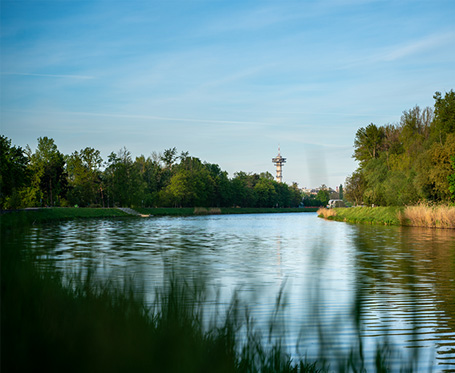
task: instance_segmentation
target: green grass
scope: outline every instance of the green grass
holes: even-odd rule
[[[246,214],[269,213],[276,213],[299,212],[316,212],[318,208],[221,208],[221,214]],[[142,214],[149,214],[155,216],[190,216],[194,215],[195,208],[136,208],[134,209]]]
[[[53,221],[64,220],[90,218],[134,217],[116,208],[37,208],[33,209],[18,210],[9,212],[2,212],[0,215],[0,226],[11,227],[27,224],[45,223]],[[221,208],[221,214],[245,214],[268,213],[303,212],[314,212],[318,210],[314,208]],[[195,215],[195,208],[135,208],[135,210],[144,215],[161,216],[190,216]]]
[[[137,211],[142,214],[157,216],[190,216],[194,214],[194,208],[133,208]]]
[[[3,212],[0,216],[0,226],[9,227],[24,224],[44,223],[53,221],[86,218],[106,218],[131,216],[120,210],[115,208],[39,208],[35,209],[30,209],[7,212]]]
[[[318,208],[221,208],[222,214],[247,214],[270,213],[287,213],[308,212],[316,212]]]
[[[350,208],[337,208],[333,209],[337,215],[327,217],[328,220],[343,221],[353,223],[378,224],[383,225],[401,225],[400,221],[397,214],[405,209],[401,207],[352,207]]]

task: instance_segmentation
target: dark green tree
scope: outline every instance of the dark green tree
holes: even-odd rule
[[[28,177],[27,170],[28,160],[23,149],[22,148],[11,145],[11,140],[1,134],[0,139],[0,208],[16,208],[21,205],[20,190],[25,187],[28,182]]]
[[[435,107],[434,111],[435,115],[434,121],[431,132],[437,142],[438,141],[442,146],[445,141],[446,136],[451,133],[455,133],[455,93],[452,89],[449,93],[448,91],[443,98],[440,92],[436,92],[433,97],[435,100]]]
[[[32,176],[31,185],[31,191],[28,203],[30,205],[35,205],[54,206],[63,203],[66,196],[67,186],[67,175],[65,169],[65,162],[64,155],[58,150],[57,146],[52,138],[44,137],[38,138],[38,145],[34,154],[27,145],[27,151],[29,158],[29,169]]]
[[[449,191],[451,195],[451,199],[454,200],[455,200],[455,155],[453,155],[450,159],[450,160],[452,167],[452,173],[447,176],[447,177],[449,184]]]
[[[108,205],[113,206],[140,206],[144,195],[145,183],[141,177],[138,167],[135,167],[131,154],[125,147],[116,153],[112,152],[108,157],[107,166],[104,175],[104,179],[103,181],[106,186]]]
[[[69,186],[68,195],[68,199],[71,205],[87,206],[94,205],[104,205],[104,198],[103,189],[101,183],[101,168],[103,161],[98,150],[88,147],[81,149],[80,152],[76,151],[71,155],[66,157],[66,168],[68,176],[68,182]]]

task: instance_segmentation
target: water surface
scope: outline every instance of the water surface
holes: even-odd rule
[[[44,265],[51,263],[68,272],[96,265],[99,276],[121,279],[130,275],[143,285],[141,290],[151,302],[156,286],[161,286],[171,273],[182,279],[203,278],[208,286],[218,291],[218,303],[227,304],[236,291],[248,306],[259,325],[266,325],[274,309],[277,294],[283,287],[286,297],[286,308],[280,316],[284,326],[277,332],[285,338],[290,353],[296,356],[316,356],[322,344],[326,356],[332,357],[356,344],[358,340],[356,317],[360,321],[360,332],[367,361],[371,362],[377,344],[387,339],[396,352],[391,359],[398,364],[406,361],[416,363],[422,371],[442,371],[455,369],[455,232],[451,230],[437,230],[403,227],[354,225],[318,219],[315,213],[290,213],[286,214],[266,214],[102,220],[79,220],[33,227],[26,236],[27,245],[36,252]]]

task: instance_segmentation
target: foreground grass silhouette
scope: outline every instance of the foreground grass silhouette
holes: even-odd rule
[[[196,284],[192,285],[171,278],[169,288],[158,291],[153,305],[149,308],[133,289],[133,285],[115,286],[111,283],[98,283],[90,270],[85,276],[75,276],[67,282],[54,270],[37,270],[30,261],[13,261],[2,254],[1,355],[1,371],[33,371],[43,369],[47,371],[92,371],[223,372],[244,372],[267,371],[273,372],[316,371],[315,366],[301,362],[293,365],[290,358],[282,352],[278,344],[269,350],[265,349],[251,328],[248,332],[248,341],[240,350],[237,332],[242,323],[234,302],[221,320],[207,330],[203,326],[203,307],[204,287]]]
[[[327,366],[323,352],[319,361],[292,360],[280,339],[268,339],[256,328],[250,315],[234,296],[229,308],[219,314],[207,324],[204,318],[206,288],[202,282],[189,283],[177,278],[169,278],[168,286],[158,289],[151,307],[146,303],[132,281],[121,284],[96,280],[92,270],[65,278],[54,268],[40,269],[24,243],[20,231],[14,230],[14,235],[2,229],[1,272],[1,368],[3,372],[18,371],[99,371],[120,372],[127,371],[186,372],[275,372],[364,371],[362,343],[352,347],[346,356],[339,356],[337,366]],[[388,371],[391,352],[387,343],[377,347],[375,371]],[[276,329],[279,312],[284,306],[282,291],[277,296],[276,308],[268,327],[271,334]],[[410,372],[412,364],[404,368]]]

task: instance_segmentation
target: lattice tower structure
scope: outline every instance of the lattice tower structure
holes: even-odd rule
[[[280,148],[277,157],[273,158],[272,157],[272,162],[275,164],[276,168],[276,181],[280,183],[282,183],[282,169],[283,165],[286,161],[286,158],[283,158],[280,153]]]

